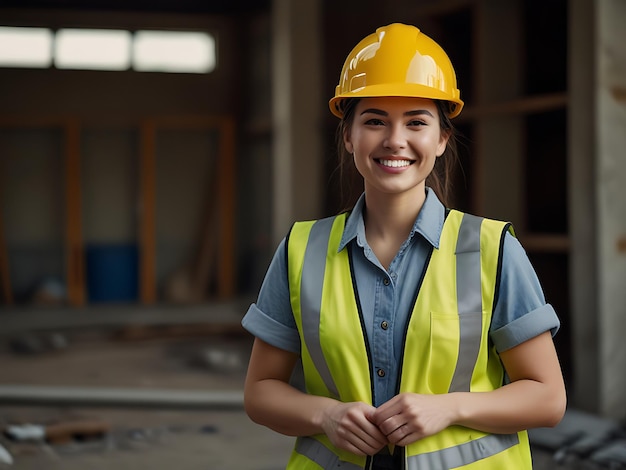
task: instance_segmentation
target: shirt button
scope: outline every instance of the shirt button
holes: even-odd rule
[[[383,330],[387,330],[388,328],[388,322],[386,321],[382,321],[380,325]]]
[[[384,378],[386,374],[384,370],[382,369],[378,369],[377,371],[377,375],[382,378],[383,376]]]
[[[383,283],[385,286],[389,286],[390,284],[390,280],[388,278],[384,278]]]

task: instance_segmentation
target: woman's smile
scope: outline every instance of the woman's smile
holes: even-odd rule
[[[412,164],[416,162],[413,160],[402,158],[384,158],[375,158],[374,161],[377,165],[379,169],[388,174],[399,174],[407,171]]]

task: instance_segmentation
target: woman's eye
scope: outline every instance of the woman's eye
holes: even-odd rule
[[[381,120],[376,118],[372,118],[365,121],[365,124],[368,125],[379,126],[384,125],[384,122]]]
[[[408,123],[409,126],[419,126],[426,125],[426,123],[424,121],[420,120],[413,120]]]

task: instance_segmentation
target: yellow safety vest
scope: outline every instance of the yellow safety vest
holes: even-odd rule
[[[504,233],[512,228],[508,224],[450,210],[442,229],[439,248],[433,248],[420,284],[413,310],[407,324],[398,393],[441,394],[459,391],[486,392],[503,386],[504,370],[488,335],[496,292]],[[287,240],[287,256],[291,304],[301,340],[301,359],[307,393],[334,398],[344,402],[361,401],[372,405],[373,387],[371,357],[357,293],[349,247],[338,252],[347,214],[334,217],[294,224]],[[527,433],[491,434],[460,426],[451,426],[443,431],[406,446],[404,452],[405,470],[476,469],[531,469],[532,465]],[[370,468],[371,459],[336,448],[324,434],[298,438],[287,468],[300,470],[337,468],[353,470]]]

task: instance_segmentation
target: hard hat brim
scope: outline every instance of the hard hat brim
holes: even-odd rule
[[[459,91],[454,89],[456,96],[455,96],[427,86],[411,83],[403,83],[399,84],[385,84],[368,86],[355,90],[343,92],[338,88],[335,96],[329,102],[329,107],[332,114],[340,118],[344,115],[340,105],[341,101],[351,98],[394,97],[413,97],[447,101],[451,103],[451,110],[447,117],[452,118],[459,115],[465,103],[458,97]]]

